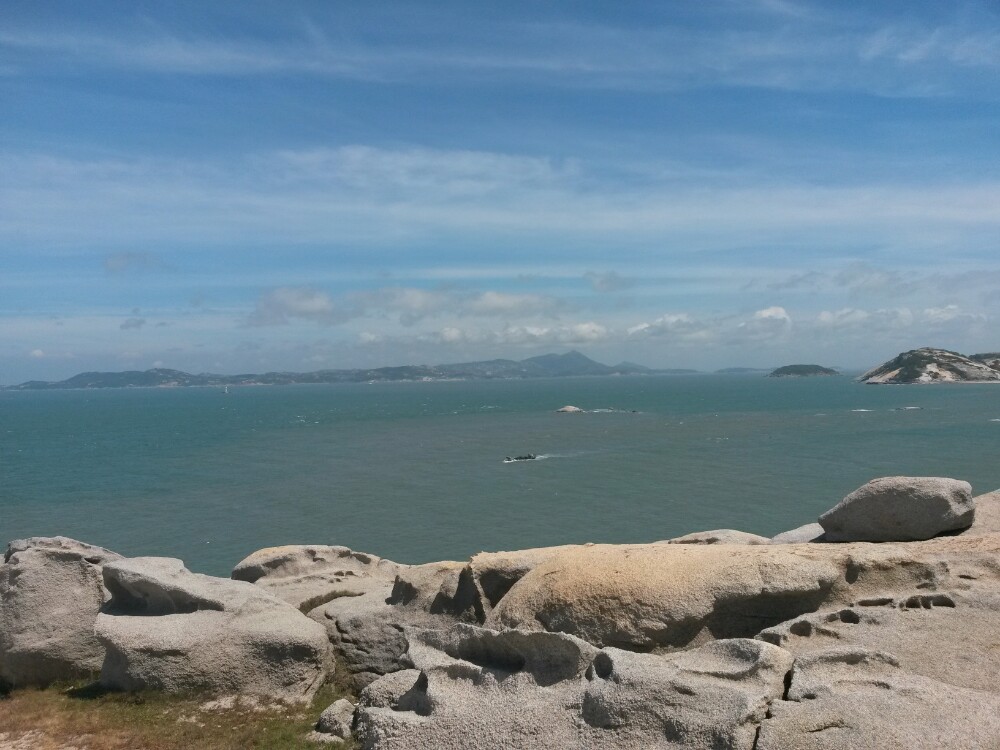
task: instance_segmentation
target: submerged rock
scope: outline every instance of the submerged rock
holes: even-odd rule
[[[72,680],[94,675],[100,671],[104,656],[104,648],[94,634],[94,622],[107,596],[102,577],[102,565],[122,558],[114,552],[65,537],[36,537],[10,542],[0,569],[0,682],[15,686],[48,684],[55,681]]]
[[[153,689],[179,693],[201,691],[217,694],[235,693],[291,703],[307,702],[327,677],[329,668],[329,645],[322,627],[282,600],[249,583],[190,573],[180,560],[168,558],[133,558],[104,565],[104,582],[112,597],[96,620],[96,634],[107,650],[99,681],[107,688],[123,690]]]
[[[882,542],[887,541],[915,541],[929,539],[942,533],[966,528],[973,524],[975,507],[969,483],[953,479],[932,477],[883,477],[869,482],[847,496],[837,505],[820,516],[819,521],[825,532],[826,540],[835,542],[858,541]]]

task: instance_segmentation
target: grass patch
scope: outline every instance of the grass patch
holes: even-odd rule
[[[205,696],[175,696],[152,692],[132,693],[107,692],[92,685],[54,685],[44,689],[20,688],[0,695],[0,750],[10,747],[30,747],[34,750],[55,750],[67,746],[89,750],[312,750],[319,748],[354,750],[354,742],[318,745],[306,739],[322,711],[339,697],[349,697],[341,687],[333,685],[323,687],[309,706],[295,708],[277,707],[262,710],[251,701],[238,700],[230,708],[209,710],[203,707],[207,700]]]

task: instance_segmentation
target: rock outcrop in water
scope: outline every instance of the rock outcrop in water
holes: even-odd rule
[[[74,634],[95,627],[104,647],[102,680],[117,687],[252,693],[286,701],[300,699],[331,673],[321,654],[332,647],[345,677],[360,691],[356,706],[342,700],[325,713],[317,737],[343,737],[348,731],[365,750],[424,748],[666,748],[765,750],[856,748],[998,748],[1000,715],[1000,491],[971,499],[967,484],[953,480],[893,477],[863,487],[821,518],[826,528],[813,524],[768,540],[732,530],[697,533],[663,543],[627,545],[579,545],[476,555],[469,561],[407,566],[335,546],[311,545],[262,549],[236,566],[232,581],[190,574],[176,560],[118,557],[66,539],[13,542],[0,572],[0,623],[57,619],[60,596],[85,555],[103,571],[99,580],[89,570],[79,579],[91,605],[74,616]],[[13,639],[0,631],[0,658],[6,682],[32,682],[31,661],[17,660]],[[833,541],[850,537],[860,523],[867,541]],[[78,675],[71,659],[60,668]],[[916,522],[918,533],[898,533]]]
[[[1000,357],[990,354],[976,355],[969,357],[947,350],[931,348],[922,348],[901,353],[896,357],[866,372],[859,378],[860,382],[871,384],[892,384],[962,382],[1000,382]]]

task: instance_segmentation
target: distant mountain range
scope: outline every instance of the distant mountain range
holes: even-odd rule
[[[61,381],[31,381],[7,387],[7,390],[92,389],[113,388],[220,386],[268,385],[362,382],[419,381],[462,379],[515,379],[581,376],[691,374],[698,371],[685,369],[654,369],[627,362],[612,366],[599,363],[576,351],[563,354],[547,354],[518,361],[506,359],[429,366],[413,365],[367,369],[331,369],[305,373],[273,372],[257,374],[223,375],[207,373],[192,374],[172,369],[159,368],[142,371],[104,372],[85,372]]]

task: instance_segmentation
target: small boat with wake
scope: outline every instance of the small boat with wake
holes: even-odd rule
[[[535,454],[526,454],[513,457],[506,456],[503,461],[505,463],[510,463],[535,460],[539,457]]]

